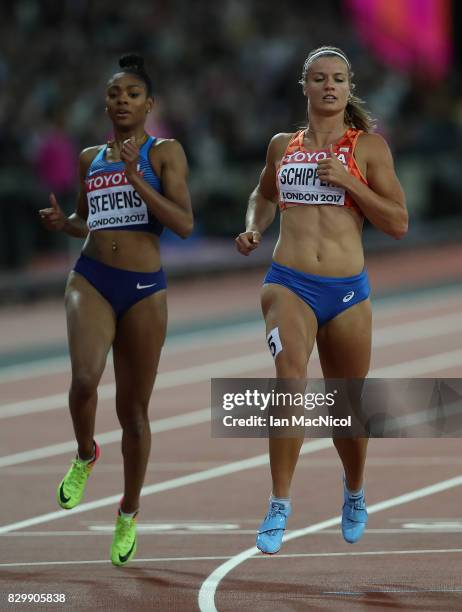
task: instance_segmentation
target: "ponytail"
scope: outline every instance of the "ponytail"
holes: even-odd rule
[[[370,114],[364,106],[364,101],[358,97],[352,94],[349,98],[345,109],[344,118],[345,124],[349,126],[365,132],[370,132],[374,131],[376,123]]]

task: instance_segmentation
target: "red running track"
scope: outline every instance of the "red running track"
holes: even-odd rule
[[[255,531],[265,511],[270,484],[265,440],[210,438],[209,401],[211,376],[272,376],[272,361],[265,347],[262,323],[249,323],[178,337],[167,344],[151,406],[153,445],[139,521],[138,557],[124,568],[114,568],[107,558],[121,485],[120,434],[113,407],[113,377],[109,366],[105,374],[97,421],[102,457],[89,482],[84,503],[72,512],[59,511],[54,500],[55,487],[66,470],[75,448],[65,397],[70,377],[65,359],[47,363],[42,371],[26,366],[0,371],[0,469],[2,488],[0,511],[0,610],[30,608],[32,604],[8,604],[8,594],[65,594],[66,609],[139,610],[199,610],[199,598],[202,610],[339,610],[462,610],[462,519],[460,513],[462,460],[460,439],[401,439],[371,440],[366,475],[367,501],[372,511],[366,536],[353,547],[343,542],[338,525],[341,500],[340,465],[330,441],[307,441],[297,469],[293,490],[293,512],[282,553],[270,558],[253,552]],[[460,377],[462,362],[462,290],[452,289],[379,302],[375,307],[372,375],[402,377]],[[228,312],[220,303],[233,293],[228,281],[214,284],[218,316]],[[309,374],[320,376],[319,364],[315,356]],[[62,603],[34,604],[43,609],[59,609]],[[258,304],[258,287],[244,305]],[[35,328],[41,315],[37,312],[28,319]],[[197,298],[188,291],[191,303]]]

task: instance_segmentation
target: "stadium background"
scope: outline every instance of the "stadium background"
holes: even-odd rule
[[[308,3],[253,0],[140,2],[121,4],[105,0],[22,0],[12,3],[1,2],[0,99],[0,303],[61,294],[64,280],[81,245],[80,241],[42,230],[36,211],[47,204],[48,192],[54,191],[65,211],[71,213],[75,201],[78,152],[84,147],[107,141],[111,128],[104,114],[104,87],[109,76],[116,70],[118,57],[129,50],[143,53],[155,86],[156,110],[146,129],[154,135],[177,138],[185,148],[191,168],[190,183],[196,220],[195,235],[184,243],[167,231],[163,236],[165,268],[171,277],[267,264],[273,241],[266,239],[264,247],[247,260],[234,253],[233,237],[243,229],[247,197],[259,177],[268,141],[275,132],[294,130],[305,122],[305,102],[298,81],[307,51],[321,44],[334,44],[344,49],[352,60],[359,95],[364,98],[394,153],[398,173],[406,192],[410,213],[410,233],[400,244],[367,226],[364,237],[368,253],[461,241],[460,205],[462,190],[462,107],[460,3],[447,0],[368,0],[312,0]],[[271,231],[277,233],[277,220]]]

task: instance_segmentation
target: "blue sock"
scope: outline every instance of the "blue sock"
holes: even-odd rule
[[[276,502],[283,505],[284,509],[288,509],[290,506],[290,497],[284,498],[280,498],[276,497],[272,494],[271,493],[269,500],[269,502],[270,506],[272,502]]]
[[[353,492],[346,488],[347,493],[350,498],[359,498],[363,496],[364,494],[364,489],[362,488],[357,491]]]
[[[344,475],[343,480],[343,482],[344,488],[349,497],[354,498],[359,498],[363,496],[364,494],[364,489],[362,486],[359,490],[353,491],[349,490],[347,486],[346,485],[346,480]]]

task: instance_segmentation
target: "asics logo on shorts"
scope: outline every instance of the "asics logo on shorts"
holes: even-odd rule
[[[143,285],[138,282],[137,285],[137,289],[144,289],[152,287],[154,287],[157,283],[150,284],[144,285]]]
[[[344,296],[342,301],[345,303],[349,302],[353,297],[354,297],[355,293],[354,291],[351,291]]]

